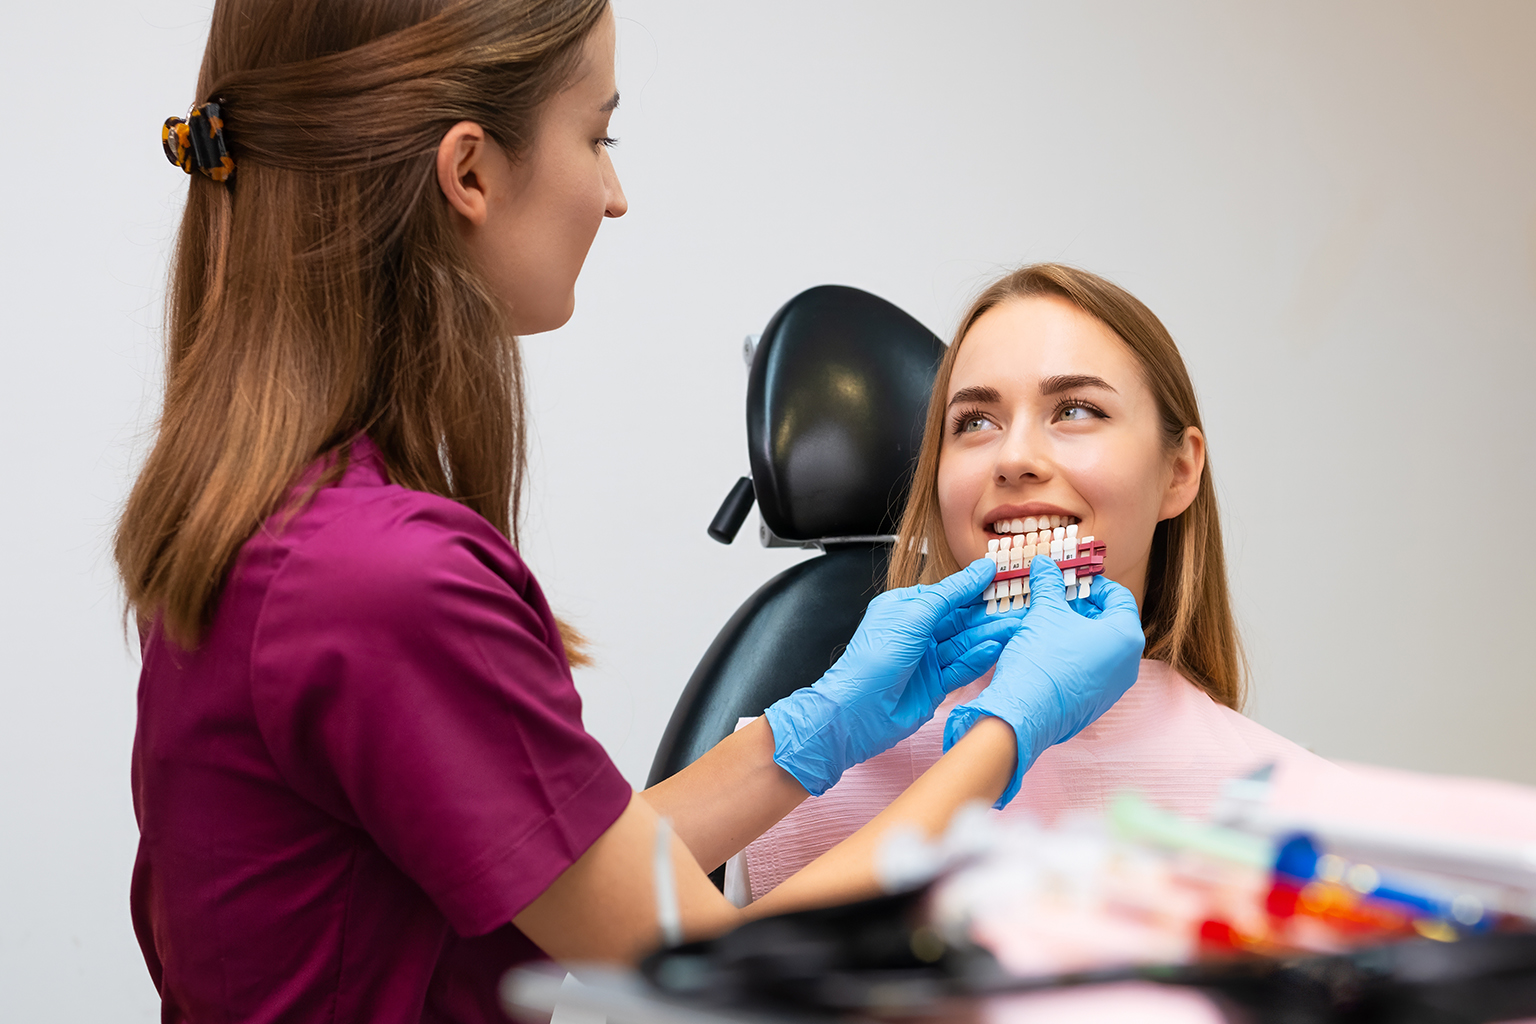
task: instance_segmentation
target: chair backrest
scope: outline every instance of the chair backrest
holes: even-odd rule
[[[820,677],[846,646],[871,599],[883,588],[890,540],[905,499],[936,366],[945,348],[938,338],[899,308],[866,292],[842,286],[820,286],[792,298],[773,316],[754,352],[746,399],[751,486],[759,505],[765,543],[821,548],[825,552],[778,574],[746,600],[718,634],[685,687],[655,756],[648,784],[653,785],[691,763],[730,733],[739,718],[758,715],[771,703]]]

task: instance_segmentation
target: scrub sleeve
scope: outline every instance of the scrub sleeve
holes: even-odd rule
[[[207,636],[195,651],[180,650],[153,629],[146,643],[134,756],[134,796],[142,835],[132,894],[135,925],[169,1020],[502,1021],[493,992],[506,967],[541,954],[510,922],[601,835],[625,808],[633,792],[593,738],[586,734],[557,626],[537,584],[508,543],[483,518],[453,502],[389,484],[375,447],[359,438],[338,484],[323,488],[287,523],[277,516],[243,547]]]

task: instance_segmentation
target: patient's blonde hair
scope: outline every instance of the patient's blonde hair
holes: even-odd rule
[[[986,288],[972,303],[937,369],[915,475],[889,568],[888,587],[935,582],[960,568],[948,546],[937,495],[937,479],[951,374],[966,333],[983,314],[1007,300],[1048,295],[1069,301],[1113,330],[1136,356],[1161,415],[1166,445],[1176,449],[1189,426],[1203,429],[1194,390],[1175,343],[1159,319],[1140,301],[1111,282],[1082,270],[1057,264],[1035,264],[1015,270]],[[1165,661],[1219,702],[1238,710],[1245,699],[1245,664],[1230,603],[1219,517],[1210,461],[1207,457],[1195,499],[1181,515],[1157,524],[1152,544],[1141,616],[1146,639],[1145,657]]]

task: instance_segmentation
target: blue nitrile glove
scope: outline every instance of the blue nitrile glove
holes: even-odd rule
[[[835,785],[844,770],[890,748],[929,720],[948,692],[974,680],[996,661],[1008,641],[1020,627],[1021,616],[986,615],[983,606],[973,604],[997,572],[995,563],[985,557],[938,583],[890,590],[874,598],[841,657],[814,685],[797,690],[765,711],[775,739],[774,760],[815,796]]]
[[[1088,598],[1067,603],[1062,573],[1049,557],[1035,556],[1030,565],[1030,605],[1014,638],[1004,647],[989,687],[973,700],[952,710],[946,723],[943,746],[946,753],[984,714],[1000,718],[1014,729],[1018,744],[1018,762],[1012,779],[995,805],[1002,809],[1018,791],[1023,774],[1047,747],[1071,738],[1109,709],[1136,680],[1144,641],[1137,604],[1127,589],[1102,577],[1094,578]]]

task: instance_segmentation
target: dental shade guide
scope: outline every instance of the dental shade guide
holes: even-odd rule
[[[1027,607],[1029,592],[1029,563],[1037,554],[1049,556],[1062,571],[1068,599],[1081,599],[1090,596],[1092,576],[1103,574],[1106,545],[1091,536],[1078,537],[1078,524],[1059,516],[1044,516],[997,522],[993,528],[1003,536],[988,540],[988,555],[998,564],[998,572],[983,594],[988,614]]]

